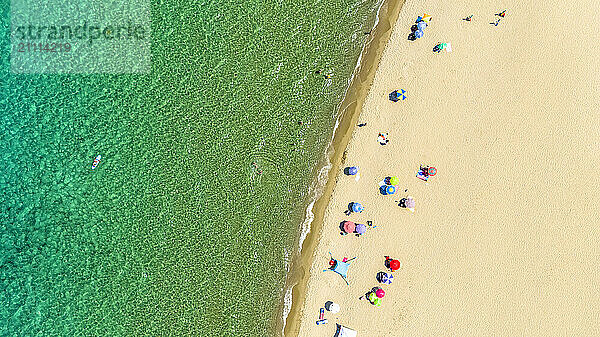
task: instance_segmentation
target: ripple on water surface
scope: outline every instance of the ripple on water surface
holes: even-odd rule
[[[336,110],[365,39],[364,31],[370,30],[378,3],[371,1],[335,1],[318,2],[160,2],[153,7],[152,73],[148,75],[14,75],[2,71],[2,102],[9,110],[1,116],[0,223],[2,305],[0,311],[3,335],[142,335],[265,336],[273,333],[275,312],[280,307],[289,253],[296,248],[309,187],[333,128]],[[89,166],[98,153],[104,158],[94,171]],[[333,76],[328,82],[316,70]]]

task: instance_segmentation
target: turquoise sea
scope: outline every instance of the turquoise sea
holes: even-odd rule
[[[77,74],[19,75],[10,72],[10,4],[2,2],[0,97],[0,336],[273,336],[281,307],[288,260],[298,246],[300,227],[309,200],[308,193],[332,134],[339,105],[380,4],[372,0],[289,1],[183,1],[161,0],[152,3],[152,72],[144,75]],[[93,172],[90,165],[98,153],[104,158]],[[332,75],[330,81],[314,71]]]

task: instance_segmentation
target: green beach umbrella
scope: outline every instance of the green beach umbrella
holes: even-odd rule
[[[399,178],[396,176],[394,176],[390,178],[390,185],[398,185],[399,183]]]

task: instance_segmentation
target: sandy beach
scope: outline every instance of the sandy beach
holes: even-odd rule
[[[599,178],[594,169],[600,165],[600,117],[598,103],[600,92],[599,29],[594,25],[600,18],[600,4],[592,0],[570,2],[533,0],[524,2],[494,1],[406,0],[382,56],[371,87],[357,119],[367,126],[353,128],[339,168],[335,167],[335,183],[321,223],[314,225],[318,242],[311,257],[310,274],[298,315],[289,319],[294,328],[286,330],[286,337],[334,336],[336,323],[358,330],[358,336],[513,336],[600,335],[600,228]],[[356,257],[349,270],[349,287],[336,273],[322,271],[328,267],[330,251],[335,258]],[[379,285],[374,275],[384,270],[385,255],[399,259],[403,265],[390,285]],[[370,219],[375,226],[360,237],[340,234],[339,224],[343,219],[365,224]],[[422,38],[410,42],[407,37],[417,17],[425,12],[433,17]],[[377,285],[387,291],[380,308],[358,298]],[[399,176],[396,195],[380,195],[378,183],[388,176]],[[319,310],[329,300],[341,305],[340,313],[325,312],[329,324],[316,326]],[[436,166],[437,173],[427,184],[414,176],[420,165]],[[409,195],[417,200],[414,214],[398,206],[398,200]],[[404,88],[408,99],[394,103],[388,99],[389,92]],[[345,215],[349,202],[360,202],[366,209],[360,214]],[[342,172],[345,166],[359,166],[361,178],[357,181]],[[451,42],[452,52],[433,53],[432,48],[440,42]],[[376,139],[379,132],[388,133],[389,143],[383,147]],[[506,16],[495,26],[496,14],[506,9]],[[470,23],[461,19],[473,14]]]

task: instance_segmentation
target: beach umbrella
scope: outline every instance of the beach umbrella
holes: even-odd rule
[[[386,284],[391,284],[393,280],[393,274],[383,273],[381,279],[381,283]]]
[[[418,30],[414,32],[414,36],[417,38],[421,38],[423,36],[424,32],[422,30]]]
[[[389,179],[389,184],[392,185],[398,185],[399,183],[399,178],[396,176],[394,176]]]
[[[379,298],[383,298],[385,295],[385,291],[382,289],[378,289],[376,292],[376,296]]]
[[[417,23],[417,28],[422,31],[427,27],[427,23],[423,21],[421,21]]]
[[[426,22],[430,22],[432,18],[430,15],[426,14],[424,14],[421,19],[421,20]]]
[[[380,307],[382,303],[382,300],[379,298],[375,298],[375,300],[373,302],[374,305],[378,307]]]
[[[391,185],[385,187],[385,191],[386,195],[390,195],[394,194],[396,190],[395,186]]]
[[[411,197],[407,197],[405,201],[405,207],[411,209],[415,207],[415,200]]]
[[[431,176],[435,176],[437,172],[436,168],[434,167],[429,167],[428,170],[428,175]]]
[[[354,222],[349,221],[345,221],[343,225],[344,231],[347,233],[353,233],[355,230],[356,226]]]
[[[356,224],[355,229],[356,233],[360,234],[364,234],[366,231],[366,225],[362,224]]]
[[[356,167],[349,167],[348,169],[348,173],[351,175],[356,175],[358,172],[358,168]]]
[[[364,209],[364,207],[359,203],[353,203],[352,206],[352,211],[358,213],[358,212],[362,212]]]
[[[396,270],[400,269],[401,265],[400,261],[395,259],[392,259],[389,264],[392,271],[396,271]]]
[[[332,302],[331,302],[328,308],[329,311],[333,313],[338,313],[340,310],[340,305],[336,303]]]

